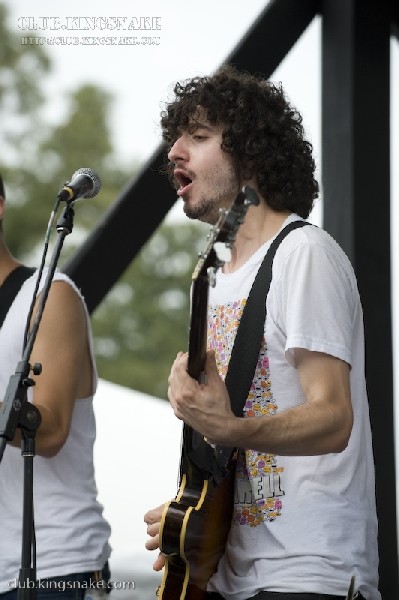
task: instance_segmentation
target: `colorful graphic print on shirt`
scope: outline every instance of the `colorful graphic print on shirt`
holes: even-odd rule
[[[265,521],[269,522],[275,520],[282,512],[282,497],[284,493],[282,486],[282,477],[283,467],[279,466],[275,455],[240,449],[237,461],[233,523],[239,525],[256,526]],[[222,305],[209,306],[208,325],[208,347],[215,351],[217,365],[221,378],[225,378],[236,332],[245,305],[246,299]],[[274,415],[278,409],[273,397],[266,341],[263,339],[254,378],[244,409],[244,417],[249,418],[265,415]]]

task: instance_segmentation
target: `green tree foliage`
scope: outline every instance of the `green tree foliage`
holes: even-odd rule
[[[54,125],[46,120],[46,105],[39,84],[52,66],[41,46],[21,46],[21,39],[7,28],[5,7],[0,4],[0,106],[3,115],[0,139],[4,151],[0,159],[0,168],[7,188],[7,211],[4,228],[12,252],[30,265],[39,265],[47,224],[59,190],[79,167],[89,167],[98,172],[102,181],[101,191],[94,199],[77,201],[73,234],[66,238],[60,261],[61,265],[101,217],[104,211],[119,194],[121,184],[126,185],[137,173],[138,165],[133,163],[128,173],[119,167],[114,156],[109,127],[109,113],[113,99],[111,94],[93,85],[84,85],[67,96],[68,109],[63,121]],[[204,246],[207,227],[189,222],[182,224],[162,225],[132,263],[121,279],[93,315],[93,331],[99,375],[108,380],[161,397],[166,397],[168,376],[171,364],[177,352],[187,348],[189,316],[189,292],[191,275],[200,248]],[[8,130],[2,125],[6,122],[11,125]],[[53,230],[52,241],[57,236]]]
[[[75,228],[81,232],[94,225],[104,210],[112,201],[116,195],[121,181],[128,181],[129,175],[116,167],[112,152],[108,122],[108,114],[112,98],[109,93],[94,85],[84,85],[70,94],[67,116],[62,123],[53,127],[47,127],[46,136],[38,144],[28,166],[23,162],[18,168],[19,174],[18,187],[20,196],[15,199],[11,192],[6,224],[9,244],[15,254],[24,256],[39,242],[43,239],[48,220],[59,190],[78,168],[90,167],[99,174],[102,182],[101,193],[89,201],[79,202],[76,206]],[[71,253],[81,236],[77,236],[74,229],[75,235],[71,236],[65,246],[63,257]],[[136,171],[138,165],[132,165],[131,177]]]
[[[2,151],[0,158],[0,168],[6,184],[7,196],[7,216],[4,227],[9,245],[13,253],[32,265],[38,262],[37,252],[31,251],[42,243],[46,231],[48,220],[59,190],[79,167],[90,167],[99,173],[102,181],[101,194],[88,202],[79,203],[79,214],[75,221],[75,228],[81,234],[68,237],[63,254],[71,253],[88,226],[92,227],[105,209],[117,195],[121,181],[127,181],[135,175],[138,167],[133,163],[130,173],[124,173],[118,167],[114,158],[109,128],[109,111],[113,99],[111,94],[94,85],[84,85],[66,95],[67,107],[63,123],[51,125],[48,120],[43,84],[52,67],[51,62],[43,46],[22,44],[20,35],[10,29],[7,20],[8,14],[5,6],[0,3],[0,107],[2,114],[0,130],[0,140]]]
[[[30,186],[25,184],[27,169],[41,137],[46,128],[40,117],[40,111],[44,100],[40,82],[43,81],[50,69],[50,62],[42,47],[35,45],[22,45],[20,36],[9,28],[7,20],[8,14],[6,7],[0,3],[0,108],[2,117],[0,129],[1,159],[1,171],[7,187],[10,202],[15,204],[23,202],[25,197],[25,192]],[[21,229],[17,230],[10,226],[5,228],[10,231],[11,241],[19,235],[22,240],[26,231],[25,225],[21,224]]]
[[[43,100],[43,96],[39,82],[44,75],[49,71],[50,62],[42,47],[37,45],[22,45],[20,36],[9,28],[7,22],[8,12],[4,5],[0,3],[0,35],[1,39],[0,50],[0,107],[2,112],[7,109],[17,114],[22,118],[33,114],[40,106]],[[7,132],[6,123],[3,117],[2,122],[2,137]],[[18,139],[16,134],[14,142]]]
[[[94,314],[93,321],[97,362],[100,375],[106,379],[147,393],[166,398],[168,377],[171,365],[178,351],[187,349],[189,321],[189,293],[193,268],[198,259],[198,249],[204,246],[206,226],[193,223],[162,225],[136,258],[128,270]]]

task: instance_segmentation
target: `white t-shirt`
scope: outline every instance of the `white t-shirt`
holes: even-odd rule
[[[108,543],[110,528],[102,514],[103,507],[98,503],[93,464],[93,445],[95,438],[95,422],[93,410],[93,396],[76,400],[73,412],[70,433],[66,442],[57,455],[51,458],[34,456],[34,514],[37,544],[37,578],[44,578],[101,569],[110,555],[111,550]],[[0,593],[10,591],[10,583],[15,584],[21,564],[23,481],[23,460],[20,448],[7,445],[0,466]],[[23,284],[0,329],[0,399],[4,397],[10,378],[22,356],[23,337],[27,315],[33,294],[36,278],[36,273]],[[83,298],[71,280],[61,273],[55,273],[54,280],[66,280],[81,298],[86,311],[94,374],[93,391],[97,384],[97,375],[94,362],[89,318]],[[68,378],[68,372],[59,373],[61,378]],[[39,288],[42,289],[45,278],[44,274]],[[32,398],[30,387],[28,397]]]
[[[240,452],[237,470],[233,521],[225,552],[207,589],[221,593],[226,600],[244,600],[261,591],[324,593],[345,596],[349,587],[351,576],[355,574],[357,589],[369,600],[379,600],[377,528],[373,455],[364,370],[364,339],[362,309],[353,270],[344,252],[325,231],[309,225],[289,233],[278,249],[274,260],[272,282],[268,296],[265,335],[255,376],[244,411],[246,417],[277,413],[302,403],[305,399],[295,367],[294,348],[301,348],[325,353],[341,359],[351,366],[350,381],[354,423],[348,446],[343,452],[314,456],[280,456],[247,450]],[[238,323],[256,273],[269,246],[268,241],[240,268],[229,275],[218,271],[216,286],[210,290],[208,338],[216,353],[220,375],[225,376]],[[292,214],[282,226],[300,217]]]

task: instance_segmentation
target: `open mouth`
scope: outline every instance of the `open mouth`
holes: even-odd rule
[[[173,173],[178,196],[183,196],[188,190],[192,184],[192,178],[184,170],[180,169],[175,169]]]

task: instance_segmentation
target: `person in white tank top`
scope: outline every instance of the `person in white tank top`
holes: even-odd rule
[[[210,288],[208,310],[208,348],[203,383],[188,376],[187,352],[179,352],[171,368],[168,397],[176,415],[210,443],[239,449],[235,477],[233,516],[224,552],[212,577],[205,583],[189,575],[200,572],[201,564],[185,570],[186,599],[201,598],[232,600],[345,600],[353,576],[358,599],[382,600],[378,588],[378,554],[373,453],[364,368],[364,338],[362,309],[353,268],[342,249],[323,229],[309,225],[292,230],[281,243],[275,255],[258,362],[241,418],[233,414],[224,380],[240,318],[257,271],[273,239],[289,222],[307,219],[318,194],[311,144],[305,139],[301,116],[289,103],[281,86],[226,65],[210,77],[198,77],[176,84],[174,97],[166,106],[161,119],[163,138],[168,148],[169,170],[188,217],[215,225],[222,209],[229,209],[244,184],[253,187],[261,203],[250,207],[235,237],[231,260],[216,273],[216,286]],[[146,512],[148,550],[158,550],[168,512],[168,504]],[[179,577],[167,561],[160,594]],[[168,523],[166,551],[172,537],[174,506]],[[165,567],[165,557],[159,553],[153,568],[158,571]],[[186,518],[181,531],[184,541],[189,534]],[[203,594],[193,587],[198,582]],[[181,513],[191,518],[190,511]]]
[[[40,363],[43,367],[40,375],[30,374],[36,385],[28,389],[28,400],[38,408],[41,416],[41,423],[36,433],[33,486],[36,544],[37,600],[47,597],[50,590],[64,600],[83,598],[90,583],[99,580],[108,581],[110,576],[108,565],[111,549],[109,544],[110,528],[102,513],[103,509],[98,501],[93,462],[93,446],[95,438],[95,422],[93,410],[93,399],[97,384],[97,374],[93,351],[91,327],[84,299],[72,281],[62,273],[56,271],[30,358],[30,364]],[[12,600],[17,599],[22,540],[23,459],[21,455],[21,436],[18,428],[14,438],[6,445],[0,468],[0,600]],[[0,327],[0,401],[4,398],[10,378],[22,357],[26,321],[34,292],[37,276],[35,271],[20,287]],[[13,278],[22,264],[12,256],[6,243],[2,225],[5,208],[4,186],[0,175],[0,307],[4,283]],[[41,279],[38,295],[44,287],[45,272]]]

